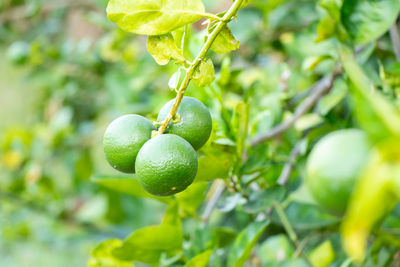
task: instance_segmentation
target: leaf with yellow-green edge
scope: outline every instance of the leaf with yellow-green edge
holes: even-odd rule
[[[107,7],[107,15],[110,21],[117,23],[119,27],[126,31],[132,32],[137,34],[152,35],[159,35],[168,33],[175,29],[187,24],[195,22],[204,16],[205,9],[201,0],[170,0],[166,1],[162,0],[110,0]]]
[[[362,173],[349,203],[343,223],[341,228],[342,240],[345,250],[354,261],[361,262],[365,259],[367,240],[370,232],[377,222],[381,221],[382,217],[388,214],[400,199],[400,142],[397,140],[388,140],[383,143],[379,144],[372,152],[370,159]]]
[[[269,223],[269,221],[262,222],[256,222],[252,223],[245,228],[238,236],[232,246],[229,252],[228,257],[228,262],[227,266],[235,267],[239,267],[243,266],[250,256],[253,248],[264,231]]]
[[[200,86],[205,86],[210,84],[214,81],[215,77],[214,65],[211,59],[207,59],[206,61],[202,61],[193,76],[193,81]]]
[[[234,50],[238,49],[240,44],[238,40],[236,40],[231,31],[227,26],[224,26],[214,41],[211,47],[212,50],[217,53],[224,54]]]
[[[92,250],[90,260],[89,258],[88,265],[90,267],[133,267],[132,262],[128,261],[123,261],[119,260],[112,256],[112,251],[116,248],[123,246],[123,241],[116,239],[110,239],[99,244]]]
[[[340,51],[340,57],[343,67],[351,82],[349,88],[353,94],[356,106],[355,110],[360,126],[366,131],[369,136],[378,141],[389,137],[396,136],[400,139],[400,113],[398,109],[378,91],[374,87],[372,83],[365,74],[355,58],[352,50],[346,46],[342,45]]]
[[[335,34],[336,27],[335,22],[330,16],[324,16],[326,17],[322,18],[318,24],[317,29],[317,36],[315,40],[316,42],[320,42],[330,38],[331,37]]]
[[[149,36],[147,39],[147,48],[149,52],[155,60],[159,65],[164,65],[168,64],[171,59],[175,60],[179,62],[183,62],[185,60],[182,50],[175,45],[174,39],[171,33],[166,33],[168,34],[153,36]]]
[[[207,250],[199,254],[194,257],[183,266],[185,267],[207,267],[208,265],[209,260],[212,253],[212,250]]]
[[[126,176],[120,175],[114,176],[116,175],[95,175],[91,177],[91,181],[110,189],[118,192],[127,194],[138,197],[153,198],[165,203],[169,203],[171,201],[171,197],[163,197],[155,196],[147,192],[140,184],[135,176],[135,175]]]
[[[181,249],[183,241],[183,234],[181,228],[177,226],[165,224],[157,226],[152,226],[139,229],[134,232],[124,241],[122,246],[113,250],[113,256],[121,260],[128,261],[140,261],[145,263],[154,264],[158,263],[160,257],[163,252],[171,252],[178,251]]]
[[[335,253],[331,243],[329,240],[327,240],[321,244],[317,247],[310,253],[308,258],[311,263],[313,267],[326,267],[330,265],[335,259]]]

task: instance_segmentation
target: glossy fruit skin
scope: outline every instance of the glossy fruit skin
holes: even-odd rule
[[[199,149],[206,143],[210,136],[212,128],[212,119],[210,113],[207,108],[203,103],[196,99],[191,97],[183,97],[182,101],[178,109],[177,113],[180,117],[180,121],[176,123],[171,122],[169,126],[165,132],[177,135],[183,138],[191,144],[195,150]],[[161,122],[166,118],[173,104],[174,99],[168,102],[163,106],[158,115],[157,121]]]
[[[346,129],[333,132],[325,136],[315,145],[308,158],[306,169],[306,185],[317,203],[326,210],[334,214],[340,215],[344,213],[350,196],[361,171],[367,162],[371,146],[366,135],[363,131],[355,129]]]
[[[152,131],[156,129],[149,120],[139,115],[133,114],[122,116],[114,120],[108,127],[105,132],[103,140],[103,145],[106,158],[112,167],[122,172],[129,173],[135,173],[135,165],[136,157],[143,144],[151,138]]]
[[[136,173],[139,181],[146,190],[152,194],[160,196],[168,196],[180,192],[188,187],[193,181],[196,175],[198,166],[197,155],[192,146],[184,139],[176,135],[170,134],[164,134],[159,136],[154,137],[144,144],[138,154],[136,161]]]

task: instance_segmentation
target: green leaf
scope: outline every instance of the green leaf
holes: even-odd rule
[[[177,202],[175,201],[170,203],[165,213],[162,223],[162,225],[172,225],[176,226],[181,227],[181,221],[179,215],[179,207]]]
[[[300,230],[308,230],[315,229],[328,226],[333,224],[338,223],[339,219],[331,215],[324,212],[316,206],[311,204],[301,203],[295,202],[291,202],[284,211],[288,219],[291,223],[294,228]],[[281,222],[274,209],[272,219],[274,223],[281,224]]]
[[[382,95],[379,91],[375,90],[373,85],[357,62],[353,54],[352,50],[345,46],[342,46],[340,52],[340,56],[343,67],[351,82],[350,88],[354,96],[356,106],[355,111],[361,126],[368,134],[376,140],[380,140],[392,136],[396,136],[400,138],[400,114],[396,107]]]
[[[326,17],[322,18],[318,24],[317,29],[317,33],[316,42],[320,42],[325,40],[333,36],[335,32],[336,28],[336,25],[334,20],[329,16],[324,16]]]
[[[283,234],[279,234],[281,235],[271,236],[260,245],[257,250],[257,254],[261,261],[261,266],[266,267],[270,267],[281,266],[283,261],[290,258],[294,254],[295,250],[288,237]]]
[[[327,240],[321,244],[312,251],[309,256],[309,259],[313,267],[326,267],[330,265],[335,259],[335,253],[330,241],[328,240]]]
[[[139,261],[151,264],[155,264],[159,261],[160,255],[164,252],[171,252],[180,250],[183,242],[183,234],[180,227],[166,224],[161,224],[163,225],[146,227],[133,232],[124,242],[122,246],[113,250],[113,256],[121,260]]]
[[[236,236],[236,232],[233,229],[225,227],[217,227],[212,230],[212,241],[215,246],[219,248],[221,247],[225,247],[232,243],[233,242]]]
[[[265,190],[257,191],[251,194],[247,203],[243,206],[243,210],[248,213],[256,213],[267,210],[270,207],[275,203],[273,202],[279,202],[284,199],[285,192],[285,188],[280,186],[274,186],[276,187],[269,188]]]
[[[107,15],[110,21],[117,23],[121,29],[138,34],[151,35],[159,35],[168,33],[175,29],[187,24],[192,23],[203,17],[205,9],[201,0],[171,0],[167,1],[161,0],[110,0],[107,7]]]
[[[182,73],[181,75],[181,73],[182,71],[180,67],[170,78],[168,84],[169,88],[173,89],[177,89],[179,87],[181,80]]]
[[[103,242],[99,244],[92,250],[90,260],[89,258],[88,265],[90,267],[132,267],[132,263],[128,261],[122,261],[117,259],[112,256],[112,251],[116,248],[120,247],[124,244],[121,240],[117,239],[112,239]]]
[[[193,76],[193,79],[196,83],[197,84],[202,87],[210,84],[214,81],[215,77],[214,67],[213,63],[211,59],[207,59],[206,61],[202,61]]]
[[[255,222],[249,225],[239,234],[231,248],[228,255],[228,262],[227,266],[235,267],[239,267],[243,266],[250,256],[251,252],[261,235],[264,231],[269,223],[269,220],[264,222]]]
[[[246,198],[244,198],[242,194],[238,193],[236,193],[232,195],[229,195],[220,199],[217,205],[218,209],[222,212],[229,212],[233,210],[238,206],[240,206],[246,203]]]
[[[174,41],[172,34],[168,33],[168,34],[153,36],[149,36],[147,39],[147,48],[149,52],[155,60],[159,65],[165,65],[169,63],[170,59],[178,60],[177,61],[182,63],[185,59],[182,50],[177,47]]]
[[[181,213],[183,213],[183,216],[188,216],[186,215],[194,216],[196,215],[196,211],[197,209],[203,201],[206,195],[206,191],[208,187],[208,184],[204,182],[197,182],[199,183],[194,183],[188,187],[188,188],[181,192],[175,195],[178,203],[181,209]]]
[[[345,98],[348,92],[348,89],[346,84],[343,79],[337,79],[333,87],[330,92],[326,95],[318,102],[317,109],[319,113],[323,116],[327,115],[329,112]]]
[[[356,44],[365,44],[378,38],[386,32],[395,21],[400,11],[400,1],[396,0],[344,0],[341,10],[341,19],[343,24],[351,38],[353,39]]]
[[[235,156],[230,153],[211,148],[205,148],[202,152],[198,159],[198,171],[196,176],[195,181],[210,181],[218,178],[223,179],[227,178],[232,167],[234,163]]]
[[[214,52],[223,54],[239,48],[239,41],[235,39],[230,29],[226,26],[225,25],[217,36],[212,45],[211,48]]]
[[[209,260],[212,253],[212,250],[207,250],[197,255],[188,262],[186,263],[184,267],[207,267],[208,265]]]
[[[338,22],[340,19],[340,8],[342,4],[342,0],[319,0],[318,5],[326,11],[333,20]]]
[[[249,108],[248,104],[242,101],[236,105],[233,117],[232,118],[232,124],[235,132],[237,151],[237,155],[240,159],[242,156],[243,152],[245,148],[246,140],[248,132],[249,110]]]
[[[373,150],[370,159],[362,173],[350,200],[341,229],[343,246],[345,250],[351,258],[357,262],[361,262],[365,259],[367,241],[369,234],[373,228],[383,217],[389,213],[400,199],[400,154],[399,150],[400,144],[400,140],[390,140],[382,142]]]
[[[303,131],[311,128],[323,123],[324,119],[318,114],[314,113],[310,113],[302,116],[296,121],[294,126],[297,131]]]
[[[153,198],[163,202],[168,203],[171,201],[171,197],[161,197],[155,196],[151,194],[144,190],[134,175],[130,175],[133,177],[123,176],[104,176],[96,175],[91,177],[91,181],[115,191],[127,194],[134,196],[139,197]]]

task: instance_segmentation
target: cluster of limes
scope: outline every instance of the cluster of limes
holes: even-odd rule
[[[106,158],[113,168],[126,173],[135,173],[141,185],[150,193],[161,196],[171,195],[186,189],[193,181],[196,175],[198,166],[196,150],[200,149],[209,139],[212,128],[212,121],[210,113],[203,103],[193,97],[183,97],[174,119],[169,125],[165,133],[152,138],[153,132],[158,129],[147,119],[139,115],[132,114],[119,117],[109,125],[104,135],[103,144]],[[170,100],[159,112],[157,122],[163,122],[172,108],[174,100]]]
[[[325,136],[315,145],[308,158],[306,169],[306,184],[315,201],[322,207],[333,214],[341,215],[345,211],[346,207],[355,185],[365,166],[368,160],[371,148],[367,135],[363,131],[356,129],[346,129],[333,132]]]

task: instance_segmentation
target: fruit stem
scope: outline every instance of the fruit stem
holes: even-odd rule
[[[236,0],[228,10],[208,37],[201,50],[197,56],[191,64],[187,71],[184,79],[177,93],[175,100],[169,113],[165,119],[162,123],[156,135],[162,135],[167,128],[169,123],[175,116],[182,100],[185,92],[196,70],[199,65],[205,58],[206,54],[210,48],[212,44],[218,35],[225,25],[235,17],[237,12],[240,8],[244,0]]]

